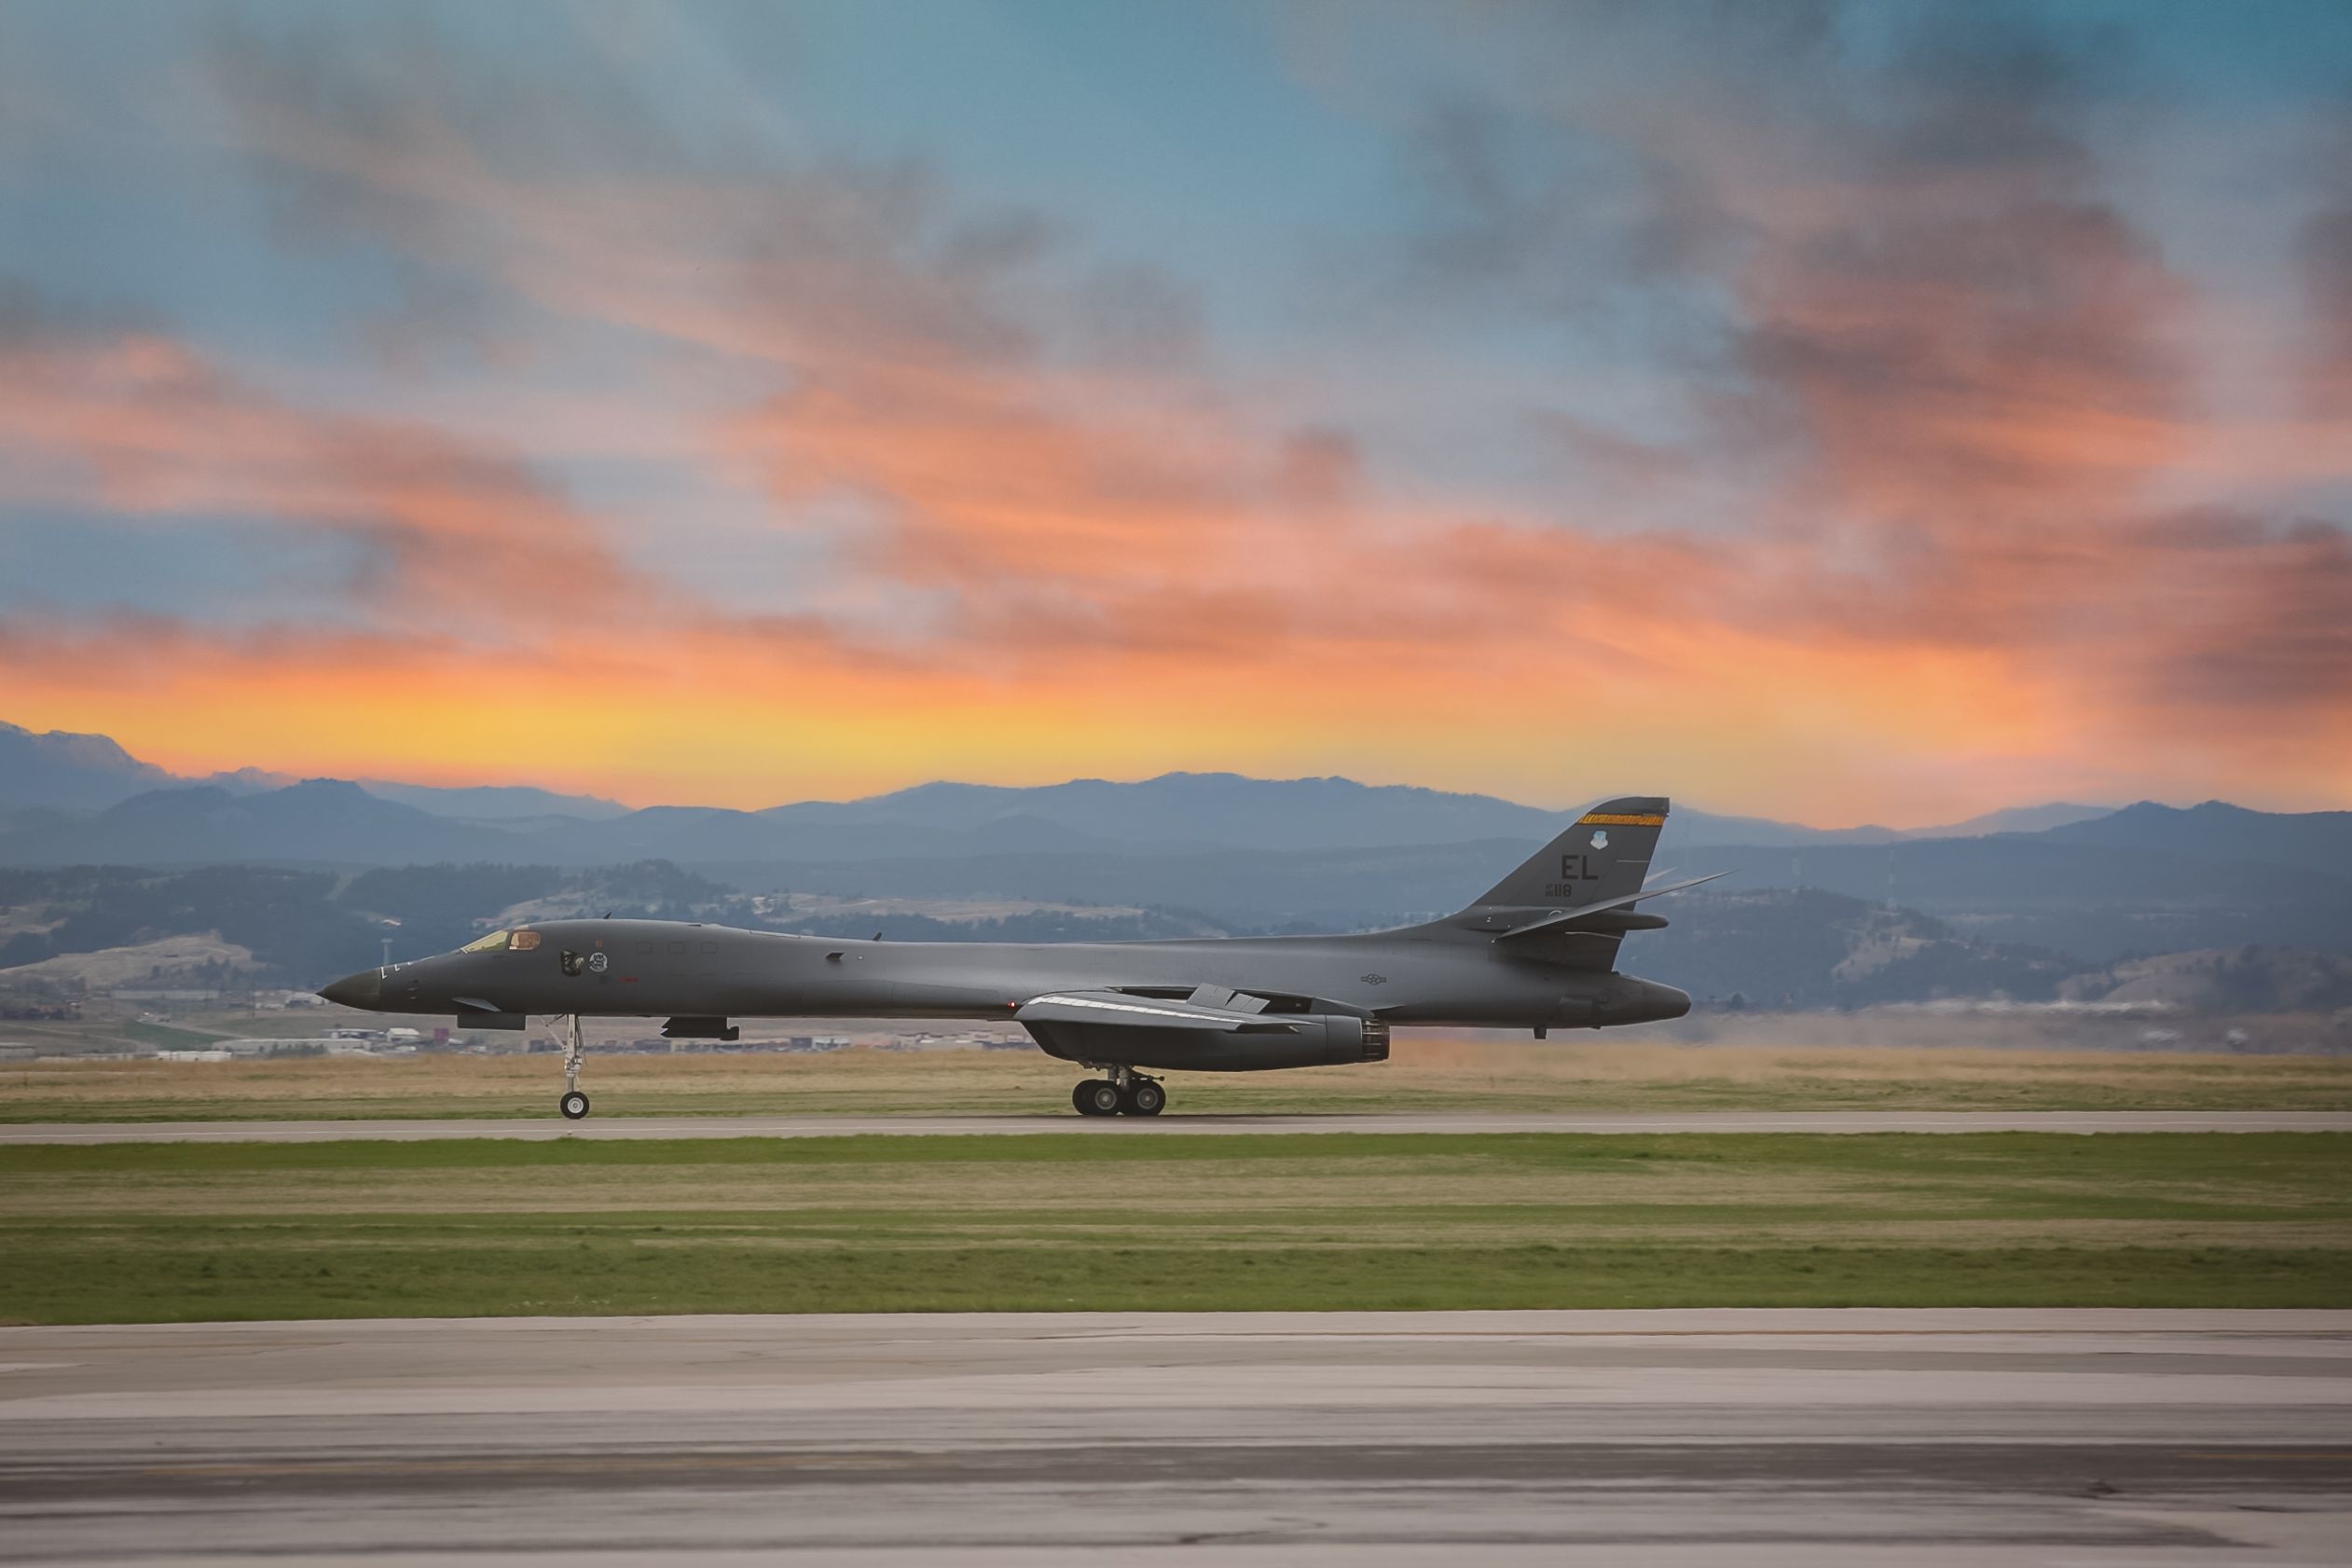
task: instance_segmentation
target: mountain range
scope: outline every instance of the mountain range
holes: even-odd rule
[[[296,777],[253,767],[199,777],[179,776],[132,756],[109,736],[55,731],[38,733],[0,722],[0,814],[42,810],[73,814],[102,810],[145,791],[209,786],[238,796],[273,791],[299,782]],[[598,819],[624,815],[628,808],[599,797],[566,794],[529,786],[438,787],[370,779],[360,781],[371,794],[437,815],[470,820],[512,820],[554,816]]]
[[[1174,851],[1208,846],[1280,850],[1376,847],[1549,837],[1568,816],[1489,796],[1327,777],[1272,780],[1223,773],[1173,773],[1136,783],[1087,779],[1031,788],[935,782],[850,802],[799,802],[755,811],[666,805],[634,811],[609,800],[524,786],[437,787],[382,780],[300,780],[254,768],[186,778],[135,758],[107,736],[33,732],[0,722],[0,863],[139,863],[221,857],[381,863],[466,859],[525,847],[467,828],[530,840],[529,856],[563,863],[608,863],[653,856],[680,860],[850,860],[880,855],[1127,847]],[[1771,846],[1866,844],[2043,829],[2105,815],[2108,807],[2053,802],[1930,829],[1822,828],[1679,809],[1668,841]]]
[[[1569,816],[1485,796],[1328,778],[1274,780],[1183,772],[1133,783],[1080,780],[1031,789],[939,782],[851,802],[803,802],[755,811],[667,805],[630,811],[612,802],[516,787],[468,790],[321,779],[282,784],[250,770],[200,781],[172,777],[100,736],[40,736],[0,725],[0,866],[268,864],[331,867],[492,864],[581,868],[661,860],[736,887],[856,897],[1005,897],[1192,911],[1228,928],[1356,928],[1458,907],[1564,824]],[[2352,953],[2352,812],[2264,813],[2214,801],[2182,809],[2144,802],[2117,810],[2062,804],[2021,808],[1933,830],[1822,829],[1677,808],[1660,846],[1660,871],[1733,871],[1710,895],[1803,888],[1923,912],[1971,940],[2031,945],[2096,964],[2126,956],[2261,942]]]

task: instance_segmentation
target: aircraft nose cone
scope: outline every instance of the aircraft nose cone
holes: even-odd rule
[[[317,994],[329,1002],[355,1009],[369,1010],[377,1007],[381,997],[381,978],[379,970],[366,970],[344,977],[320,989]]]

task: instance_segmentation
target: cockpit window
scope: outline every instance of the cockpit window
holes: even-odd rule
[[[504,951],[527,952],[534,950],[541,944],[542,933],[528,929],[494,930],[458,950],[465,954]]]

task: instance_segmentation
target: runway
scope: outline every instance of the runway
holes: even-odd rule
[[[900,1564],[1407,1564],[1851,1565],[2341,1563],[2352,1560],[2352,1313],[1712,1310],[1629,1313],[955,1315],[475,1320],[0,1328],[0,1562],[522,1563],[558,1561]]]
[[[1300,1134],[1451,1134],[1898,1133],[2352,1132],[2352,1112],[2275,1110],[2224,1111],[1837,1111],[1531,1114],[1469,1112],[1307,1115],[1165,1115],[1150,1120],[1082,1118],[1066,1112],[1023,1115],[597,1117],[571,1123],[555,1115],[527,1120],[393,1120],[18,1123],[0,1126],[0,1145],[74,1145],[160,1142],[310,1142],[359,1139],[412,1141],[441,1138],[591,1139],[795,1137],[869,1135],[1009,1135],[1067,1133],[1111,1136]]]

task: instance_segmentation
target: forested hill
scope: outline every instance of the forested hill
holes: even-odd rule
[[[89,956],[112,956],[103,970],[120,984],[124,956],[152,947],[171,967],[143,977],[154,983],[311,985],[380,960],[446,951],[493,927],[541,918],[599,915],[703,919],[756,928],[915,941],[1140,939],[1254,933],[1268,928],[1180,907],[1058,903],[1002,898],[911,898],[777,889],[753,893],[661,861],[587,872],[506,864],[387,869],[359,873],[239,866],[154,873],[123,868],[0,872],[0,990],[72,991]],[[1705,1005],[1822,1007],[1994,996],[2025,1001],[2178,995],[2234,1010],[2352,1006],[2352,960],[2263,948],[2097,964],[2033,944],[1988,941],[1931,915],[1818,890],[1691,894],[1672,902],[1673,926],[1628,942],[1626,967],[1690,990]],[[165,938],[211,938],[192,946]]]

